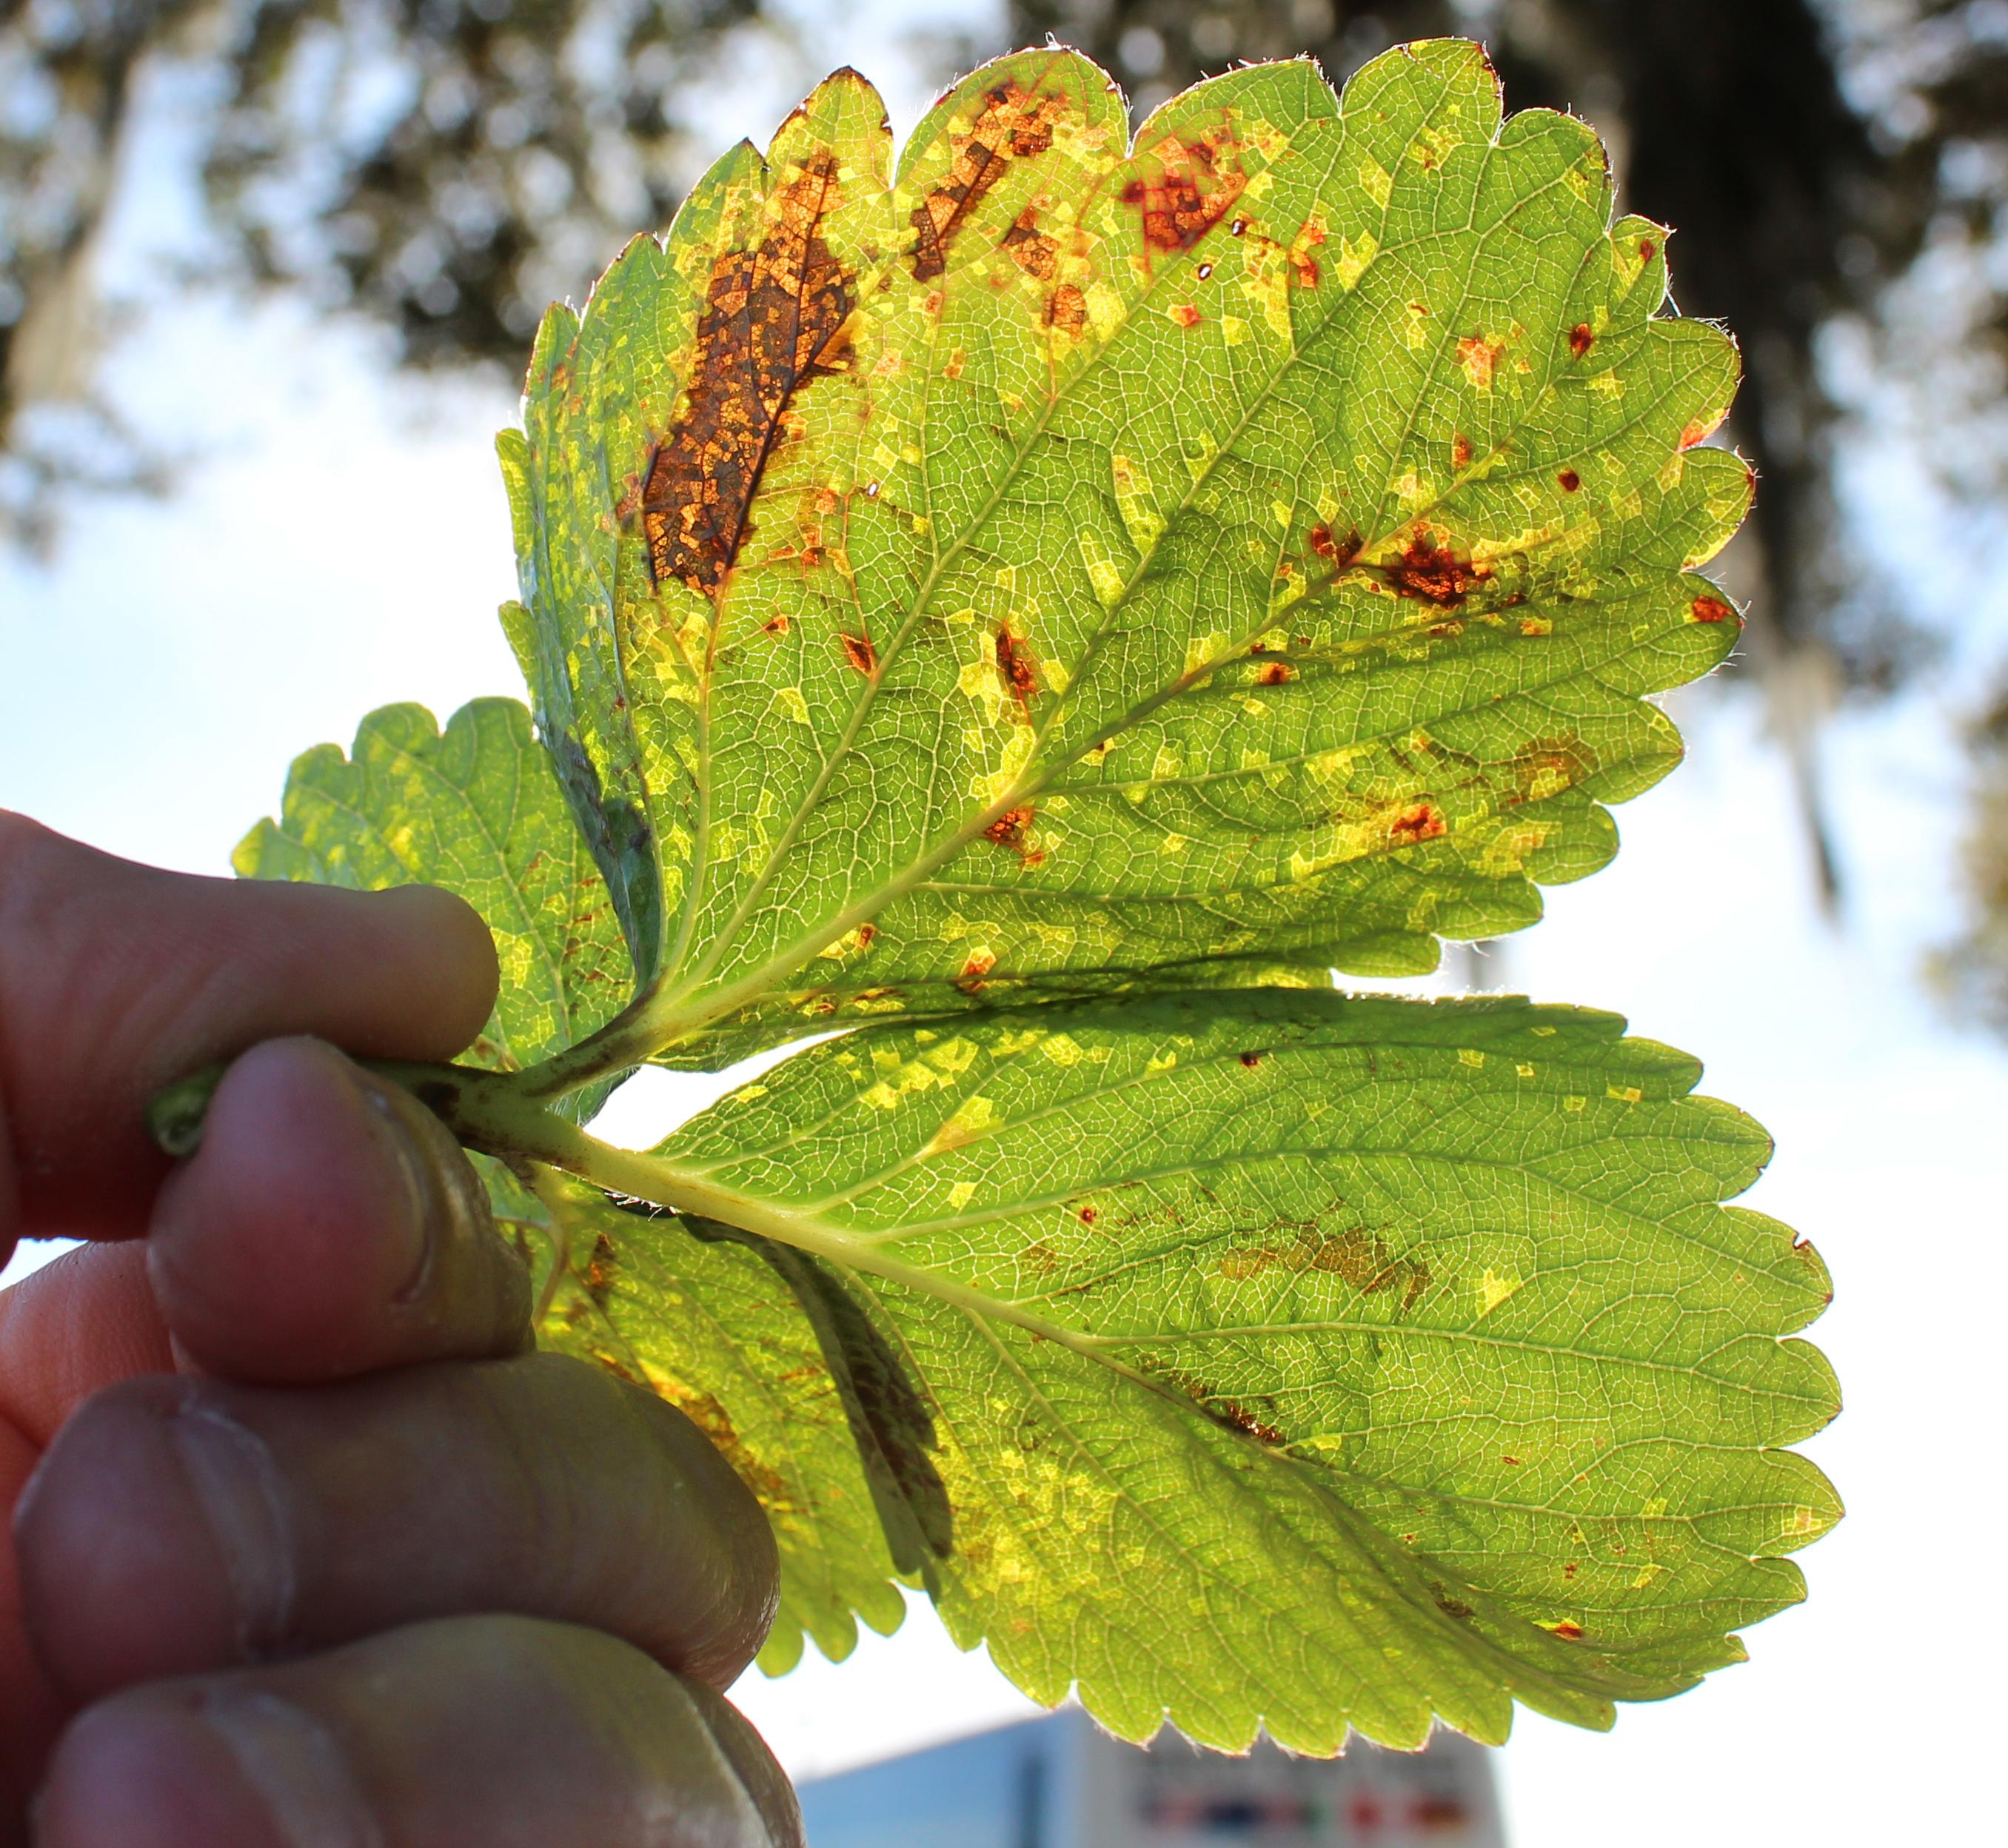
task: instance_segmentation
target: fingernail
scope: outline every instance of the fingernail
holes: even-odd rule
[[[253,1660],[282,1644],[290,1630],[297,1588],[295,1567],[296,1541],[292,1530],[283,1478],[267,1446],[258,1435],[210,1403],[184,1402],[167,1422],[170,1439],[214,1539],[230,1586],[241,1646]]]
[[[433,1126],[422,1105],[400,1087],[359,1069],[355,1075],[357,1090],[375,1121],[379,1141],[399,1175],[403,1193],[397,1230],[401,1248],[398,1254],[403,1280],[392,1291],[392,1301],[410,1301],[422,1291],[430,1275],[440,1234],[449,1224],[456,1206],[453,1189],[441,1172],[430,1132]]]
[[[226,1746],[246,1782],[262,1797],[278,1838],[289,1848],[384,1848],[384,1837],[353,1774],[341,1744],[327,1726],[307,1709],[263,1690],[225,1684],[204,1690],[197,1711],[200,1719]]]
[[[256,1843],[265,1848],[385,1848],[385,1838],[354,1778],[339,1740],[309,1713],[266,1691],[212,1681],[187,1681],[132,1690],[86,1710],[66,1731],[51,1758],[47,1782],[30,1801],[27,1820],[37,1848],[180,1848]]]

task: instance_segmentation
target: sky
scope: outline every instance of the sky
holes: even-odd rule
[[[1484,984],[1622,1011],[1636,1030],[1705,1058],[1705,1090],[1748,1109],[1778,1138],[1773,1164],[1746,1200],[1810,1236],[1833,1271],[1836,1303],[1812,1333],[1837,1367],[1847,1410],[1805,1449],[1838,1483],[1850,1518],[1805,1555],[1810,1602],[1750,1631],[1751,1661],[1672,1702],[1628,1709],[1602,1737],[1525,1716],[1497,1758],[1514,1839],[1522,1848],[1668,1848],[1692,1843],[1958,1843],[1998,1839],[2002,1608],[1989,1564],[2008,1520],[1993,1396],[2004,1295],[2002,1182],[2008,1154],[2008,1048],[1955,1030],[1919,980],[1924,956],[1953,928],[1952,860],[1964,772],[1957,733],[1988,672],[2008,657],[2008,595],[1999,581],[1932,585],[1963,612],[1946,662],[1899,702],[1837,721],[1824,753],[1851,903],[1837,927],[1819,914],[1783,758],[1734,677],[1677,698],[1691,759],[1668,783],[1618,811],[1624,848],[1610,870],[1550,896],[1550,917],[1485,965]],[[151,316],[110,355],[111,380],[129,416],[191,454],[170,497],[80,504],[47,566],[0,555],[0,801],[112,851],[188,871],[223,873],[232,843],[277,801],[290,757],[322,740],[345,740],[373,705],[416,698],[443,716],[470,697],[521,691],[493,611],[514,588],[492,433],[514,415],[507,389],[387,376],[373,337],[288,309],[198,296]],[[1018,1715],[1028,1707],[981,1655],[957,1654],[922,1600],[896,1638],[868,1638],[842,1667],[815,1659],[780,1683],[749,1676],[737,1694],[791,1770],[806,1776]],[[1900,445],[1860,458],[1854,492],[1891,507],[1913,563],[1980,556],[1941,538]],[[719,1085],[650,1073],[624,1090],[601,1126],[617,1140],[652,1140]],[[139,190],[122,260],[136,272],[174,201]],[[927,99],[910,76],[886,86],[903,127]],[[876,76],[893,59],[867,31],[843,52]]]

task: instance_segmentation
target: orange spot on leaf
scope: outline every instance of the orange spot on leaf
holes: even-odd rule
[[[1460,364],[1471,384],[1479,390],[1489,390],[1493,383],[1498,364],[1505,351],[1504,342],[1476,335],[1458,338],[1456,348]]]
[[[1579,359],[1591,350],[1596,336],[1587,322],[1576,323],[1569,334],[1568,344],[1571,353]]]
[[[1169,252],[1188,251],[1227,214],[1247,183],[1232,135],[1223,129],[1207,132],[1187,141],[1168,136],[1136,158],[1137,176],[1126,183],[1119,196],[1122,203],[1140,208],[1144,240],[1149,248]]]
[[[1690,618],[1696,623],[1716,624],[1734,619],[1734,612],[1731,606],[1722,599],[1712,595],[1702,595],[1694,598],[1690,606]]]
[[[1030,845],[1030,831],[1036,814],[1034,807],[1027,804],[1005,812],[984,830],[985,839],[1016,852],[1027,868],[1041,864],[1045,857],[1042,851]]]
[[[1197,306],[1190,303],[1180,303],[1174,306],[1170,311],[1172,320],[1181,327],[1190,330],[1200,325],[1203,317]]]
[[[1077,339],[1085,330],[1087,316],[1084,292],[1071,283],[1060,284],[1047,299],[1045,316],[1047,327]]]
[[[1038,688],[1038,664],[1028,642],[1015,634],[1008,624],[1000,624],[995,641],[995,661],[1003,690],[1017,701],[1021,709],[1029,716],[1030,701]]]
[[[1028,205],[1005,234],[1001,246],[1020,270],[1041,281],[1050,280],[1056,270],[1059,247],[1055,240],[1038,229],[1036,208]]]
[[[913,210],[910,217],[916,235],[912,269],[917,281],[928,281],[945,273],[949,244],[978,204],[1002,176],[1011,161],[1044,154],[1052,145],[1054,125],[1066,109],[1062,98],[1031,94],[1012,81],[990,91],[967,135],[951,138],[952,157],[948,173]]]
[[[1411,596],[1448,609],[1462,603],[1473,586],[1491,575],[1491,570],[1459,556],[1451,546],[1440,544],[1434,535],[1426,530],[1416,533],[1398,560],[1386,568],[1388,581],[1398,594]]]
[[[1441,811],[1429,802],[1418,803],[1396,816],[1389,826],[1390,843],[1397,846],[1409,846],[1439,837],[1445,832],[1447,825]]]

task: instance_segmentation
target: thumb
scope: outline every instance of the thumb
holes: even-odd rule
[[[472,1042],[489,1015],[498,979],[492,940],[477,913],[453,895],[420,885],[376,892],[177,875],[116,859],[0,810],[0,1254],[21,1235],[90,1238],[136,1236],[168,1163],[147,1140],[145,1103],[163,1084],[277,1035],[314,1034],[360,1055],[421,1059],[447,1057]]]

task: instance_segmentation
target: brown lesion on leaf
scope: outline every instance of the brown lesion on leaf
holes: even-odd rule
[[[1161,1362],[1147,1354],[1137,1357],[1137,1369],[1184,1394],[1207,1419],[1223,1428],[1252,1438],[1266,1447],[1278,1447],[1290,1441],[1286,1434],[1273,1420],[1278,1415],[1275,1403],[1264,1394],[1250,1404],[1219,1393],[1201,1377]]]
[[[1464,1600],[1456,1597],[1446,1586],[1433,1581],[1429,1587],[1436,1607],[1448,1616],[1460,1622],[1469,1623],[1474,1620],[1476,1614],[1474,1607]]]
[[[1505,343],[1498,338],[1487,337],[1482,331],[1459,339],[1455,342],[1458,362],[1471,384],[1478,390],[1488,390],[1492,388],[1500,362],[1504,356]]]
[[[1027,641],[1015,634],[1008,622],[999,624],[995,640],[995,660],[1002,691],[1016,702],[1022,714],[1029,719],[1031,699],[1039,687],[1038,662]]]
[[[1084,333],[1087,320],[1087,301],[1083,291],[1073,284],[1067,283],[1059,285],[1048,299],[1045,309],[1045,325],[1050,329],[1076,339]]]
[[[1055,239],[1038,229],[1037,207],[1028,205],[1004,235],[1000,245],[1015,264],[1026,274],[1041,281],[1052,280],[1058,267],[1059,245]]]
[[[1064,98],[1027,91],[1013,80],[990,90],[967,134],[951,138],[952,157],[947,174],[913,210],[910,218],[916,236],[911,267],[916,281],[927,281],[945,274],[950,243],[988,193],[999,182],[1013,160],[1033,157],[1047,152],[1052,145],[1055,125],[1066,110]]]
[[[840,633],[838,638],[850,666],[858,673],[868,677],[876,674],[878,663],[874,644],[868,637],[854,636],[847,633]]]
[[[1297,678],[1297,670],[1288,663],[1282,660],[1273,660],[1264,663],[1257,670],[1254,677],[1256,684],[1271,686],[1286,684]]]
[[[1426,528],[1416,532],[1398,557],[1377,569],[1395,592],[1448,610],[1461,605],[1475,587],[1494,575],[1491,567],[1473,562],[1448,540]]]
[[[1441,836],[1447,832],[1447,823],[1441,809],[1426,800],[1404,807],[1389,822],[1388,837],[1391,846],[1399,849],[1415,846]]]
[[[1735,613],[1731,606],[1721,598],[1706,594],[1695,596],[1691,602],[1689,613],[1691,620],[1701,624],[1713,624],[1734,620]]]
[[[746,535],[748,512],[772,450],[782,436],[793,397],[813,379],[845,370],[849,363],[847,327],[855,303],[855,279],[833,253],[818,228],[836,203],[836,163],[821,149],[778,186],[769,231],[756,249],[723,251],[713,261],[681,419],[662,440],[650,463],[642,498],[643,531],[654,581],[679,580],[701,594],[716,595]]]
[[[1247,186],[1247,175],[1239,160],[1238,140],[1225,124],[1185,139],[1168,135],[1136,157],[1136,176],[1126,182],[1119,196],[1122,203],[1140,209],[1144,241],[1147,249],[1173,253],[1190,250],[1228,214]]]
[[[1210,1397],[1199,1401],[1201,1411],[1214,1422],[1251,1437],[1268,1447],[1283,1446],[1288,1440],[1282,1429],[1263,1419],[1242,1403],[1230,1397]]]
[[[1586,355],[1593,346],[1596,336],[1589,324],[1586,322],[1576,323],[1570,331],[1568,337],[1569,350],[1574,357],[1579,359]]]
[[[980,949],[970,955],[952,985],[963,994],[973,996],[979,993],[988,985],[987,978],[998,960],[994,953]]]
[[[603,1231],[597,1235],[591,1253],[579,1275],[596,1307],[604,1310],[615,1282],[617,1267],[616,1249],[610,1237]]]
[[[1025,804],[1008,810],[983,830],[985,839],[1016,853],[1027,869],[1041,864],[1045,857],[1043,850],[1032,844],[1031,832],[1036,811],[1031,804]]]
[[[1541,737],[1508,760],[1503,767],[1508,787],[1497,798],[1502,807],[1515,807],[1547,798],[1584,782],[1598,767],[1596,755],[1578,733],[1568,733]]]
[[[1231,1249],[1223,1253],[1216,1267],[1219,1274],[1233,1281],[1257,1277],[1274,1268],[1299,1274],[1313,1271],[1332,1274],[1365,1295],[1398,1292],[1402,1311],[1411,1308],[1434,1281],[1430,1267],[1418,1256],[1396,1254],[1380,1237],[1359,1226],[1326,1233],[1315,1220],[1289,1229],[1294,1236],[1274,1242]]]
[[[1320,523],[1313,525],[1308,538],[1313,554],[1326,561],[1335,571],[1344,569],[1356,559],[1363,547],[1363,538],[1356,528],[1341,536],[1335,536],[1329,524]]]

